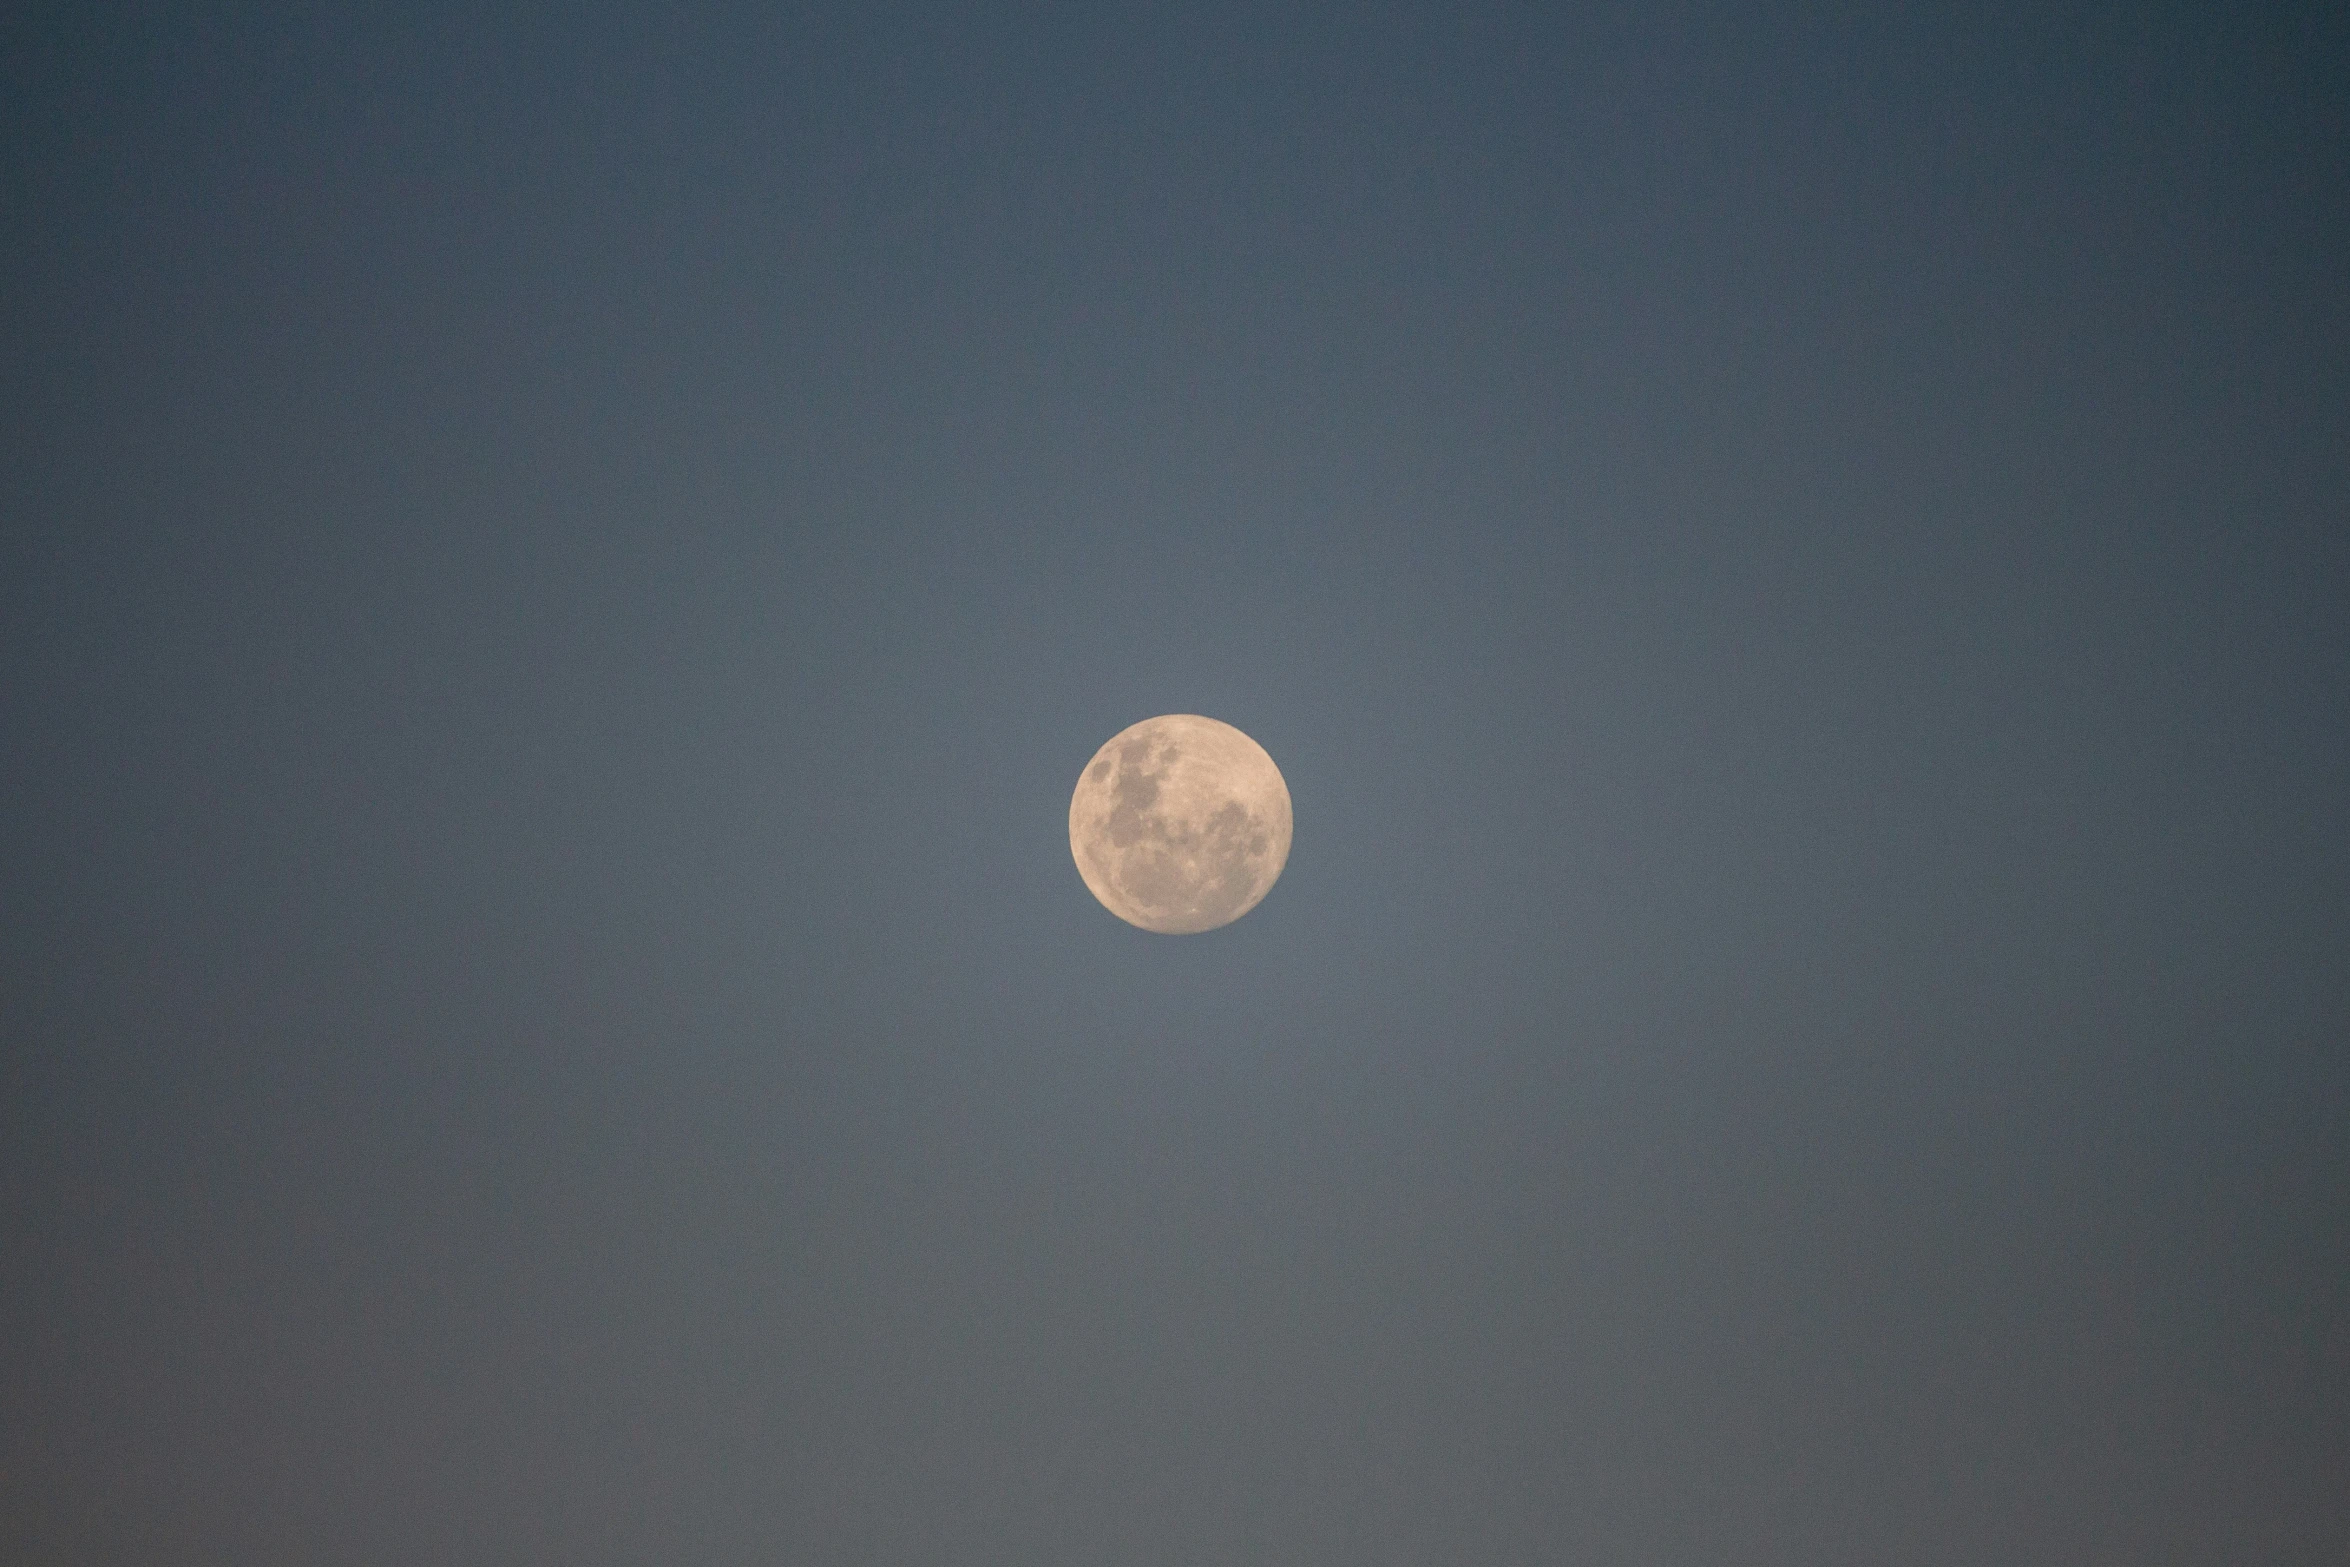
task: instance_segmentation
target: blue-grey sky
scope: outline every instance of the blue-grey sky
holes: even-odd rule
[[[30,1563],[1623,1564],[2340,1563],[2350,1531],[2350,28],[2332,6],[207,7],[39,4],[0,27],[0,1558]],[[1287,774],[1297,839],[1282,882],[1237,925],[1181,939],[1126,928],[1085,893],[1064,840],[1076,771],[1119,728],[1159,712],[1205,712],[1254,735]]]

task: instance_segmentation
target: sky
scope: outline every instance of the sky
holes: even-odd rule
[[[185,6],[29,6],[0,26],[0,1559],[31,1564],[1339,1564],[2340,1563],[2350,1537],[2350,23],[2314,5]],[[1078,769],[1124,726],[1169,711],[1234,723],[1276,759],[1296,807],[1287,871],[1245,919],[1189,938],[1130,929],[1086,894],[1065,839]]]

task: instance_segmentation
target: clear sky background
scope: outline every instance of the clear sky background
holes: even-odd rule
[[[2350,1530],[2350,26],[2333,6],[226,6],[37,4],[0,26],[0,1558],[19,1564],[1861,1564],[2341,1563]],[[1275,756],[1296,799],[1295,851],[1263,906],[1212,935],[1149,937],[1087,896],[1064,841],[1077,769],[1117,729],[1169,710],[1236,723]]]

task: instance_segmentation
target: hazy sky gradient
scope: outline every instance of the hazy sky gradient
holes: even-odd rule
[[[2333,7],[1304,7],[181,8],[41,5],[0,37],[0,1557],[25,1563],[1738,1564],[2341,1562],[2350,1521],[2350,28]],[[1064,837],[1077,769],[1127,723],[1170,710],[1223,718],[1267,747],[1295,797],[1295,849],[1265,904],[1220,933],[1149,937],[1094,904]]]

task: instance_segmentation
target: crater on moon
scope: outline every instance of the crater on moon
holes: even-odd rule
[[[1290,846],[1293,814],[1286,784],[1270,756],[1245,733],[1214,719],[1182,714],[1152,718],[1132,726],[1107,742],[1081,773],[1069,810],[1071,854],[1087,886],[1109,911],[1142,928],[1163,933],[1195,933],[1228,924],[1256,906],[1282,872]]]

